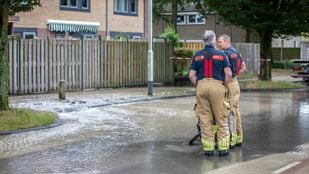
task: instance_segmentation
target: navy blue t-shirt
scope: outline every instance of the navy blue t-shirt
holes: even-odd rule
[[[212,46],[204,46],[206,47],[202,50],[198,51],[193,57],[191,61],[191,63],[190,70],[194,70],[197,71],[197,80],[201,80],[205,77],[210,78],[215,78],[213,79],[224,81],[225,77],[224,71],[223,69],[230,66],[229,62],[224,52],[222,51],[217,50]]]
[[[241,65],[244,60],[243,59],[234,47],[229,47],[228,49],[224,51],[228,58],[231,65],[232,75],[234,78],[237,74],[238,76],[238,73],[240,69]]]

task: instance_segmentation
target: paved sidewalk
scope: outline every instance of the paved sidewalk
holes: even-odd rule
[[[89,90],[69,92],[66,92],[66,100],[60,100],[58,97],[58,93],[39,94],[33,95],[11,96],[9,99],[11,107],[29,107],[34,108],[40,110],[44,110],[60,112],[69,112],[78,109],[86,107],[88,108],[99,107],[117,104],[121,104],[144,101],[163,99],[191,96],[195,95],[195,87],[153,87],[153,96],[148,96],[148,92],[146,87],[140,87],[138,88],[121,88],[111,89]]]

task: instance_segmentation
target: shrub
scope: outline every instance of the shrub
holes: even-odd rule
[[[174,69],[175,77],[177,78],[181,78],[188,77],[189,71],[189,64],[193,55],[193,51],[191,49],[187,48],[175,48],[174,51],[174,57],[183,58],[181,59],[174,59],[173,64],[174,62]]]
[[[193,50],[189,48],[175,48],[174,51],[174,56],[177,57],[181,57],[192,58],[193,54]]]
[[[160,34],[160,37],[163,37],[167,39],[172,42],[173,46],[175,47],[179,47],[180,45],[180,38],[178,34],[173,27],[169,26],[168,26],[163,33]]]
[[[296,64],[291,61],[274,61],[272,65],[272,68],[287,69],[292,69],[293,65],[294,67],[295,65]]]

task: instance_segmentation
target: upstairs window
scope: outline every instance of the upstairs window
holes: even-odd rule
[[[60,0],[60,10],[64,10],[81,11],[85,11],[89,12],[90,10],[90,0]]]
[[[177,15],[177,25],[182,25],[186,24],[185,15]]]
[[[198,14],[191,14],[187,16],[188,18],[187,20],[188,24],[205,24],[205,19],[202,15]]]
[[[114,14],[130,15],[137,16],[137,12],[138,6],[137,0],[114,0]]]

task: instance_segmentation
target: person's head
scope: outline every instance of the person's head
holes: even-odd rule
[[[203,37],[203,42],[204,40],[205,45],[214,46],[215,46],[216,42],[216,37],[215,33],[211,30],[205,30]]]
[[[219,49],[225,50],[231,46],[231,39],[228,35],[224,34],[223,34],[218,37],[217,46]]]

